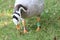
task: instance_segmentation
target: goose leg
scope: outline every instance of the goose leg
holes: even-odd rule
[[[16,26],[17,31],[18,30],[20,30],[20,25],[18,23]]]
[[[26,21],[24,20],[22,20],[23,28],[24,26],[24,31],[22,32],[27,33],[28,31],[26,29]]]
[[[37,17],[37,27],[36,31],[39,31],[40,29],[40,17]]]

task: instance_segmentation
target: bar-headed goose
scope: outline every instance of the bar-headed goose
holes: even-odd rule
[[[25,18],[33,17],[31,16],[36,16],[40,15],[44,8],[44,0],[15,0],[15,3],[13,13],[13,21],[16,26],[17,30],[21,29],[20,28],[20,27],[19,23],[21,19],[22,21],[22,23],[24,27],[24,33],[26,33],[27,32],[26,27],[25,23],[26,25]],[[37,27],[36,31],[39,31],[40,27],[40,22],[39,24],[40,19],[41,18],[37,17]]]

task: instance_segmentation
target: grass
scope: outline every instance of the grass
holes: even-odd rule
[[[35,29],[36,25],[36,19],[35,21],[36,17],[33,17],[25,20],[27,20],[26,26],[27,24],[27,30],[28,28],[29,32],[28,34],[24,34],[17,31],[14,24],[13,25],[12,18],[13,8],[14,0],[0,0],[0,40],[56,40],[54,39],[59,40],[60,40],[60,0],[44,0],[45,4],[44,2],[45,7],[44,5],[44,10],[41,15],[41,23],[40,21],[41,25],[41,30],[38,32],[35,31],[36,27]],[[21,27],[21,31],[23,31],[23,27]]]

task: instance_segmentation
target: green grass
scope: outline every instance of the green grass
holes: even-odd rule
[[[41,23],[40,21],[41,25],[41,30],[38,32],[35,31],[36,27],[36,19],[35,21],[36,17],[33,17],[29,19],[26,19],[27,23],[26,23],[28,31],[28,34],[24,34],[17,31],[15,26],[12,21],[13,5],[14,7],[13,3],[14,5],[14,0],[0,0],[0,40],[54,40],[56,38],[58,40],[60,40],[60,0],[44,0],[45,4],[44,2],[44,10],[41,15]],[[23,31],[23,27],[21,27],[21,31]]]

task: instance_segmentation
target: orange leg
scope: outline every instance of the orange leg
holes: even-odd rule
[[[24,20],[22,20],[22,23],[24,27],[24,33],[28,33],[28,31],[26,29],[26,21]]]
[[[39,24],[40,20],[40,17],[37,17],[37,27],[36,31],[39,31],[40,29],[40,22]]]
[[[19,23],[16,27],[17,30],[20,30],[20,26]]]

